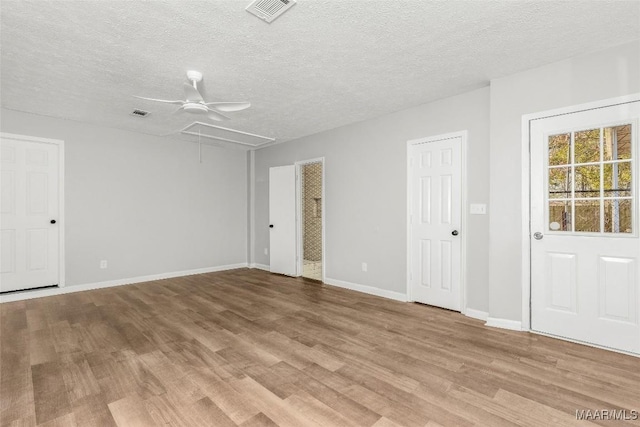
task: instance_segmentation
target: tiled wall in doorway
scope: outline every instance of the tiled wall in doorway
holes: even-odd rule
[[[306,164],[302,166],[302,180],[303,220],[303,255],[304,263],[308,268],[303,269],[303,276],[321,279],[322,243],[322,162]]]

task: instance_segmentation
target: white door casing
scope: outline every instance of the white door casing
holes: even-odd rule
[[[296,254],[297,250],[296,215],[296,165],[273,167],[269,169],[269,211],[270,243],[270,272],[293,276],[297,276],[297,263]]]
[[[62,141],[28,137],[3,133],[0,140],[1,150],[1,197],[0,206],[1,216],[0,269],[1,273],[0,292],[5,292],[56,285],[63,286],[63,241],[61,223],[62,219]]]
[[[530,121],[531,161],[531,199],[530,212],[531,230],[531,330],[623,351],[640,354],[640,311],[639,267],[640,247],[638,224],[638,118],[640,114],[640,101],[538,119]]]
[[[408,184],[409,210],[409,295],[411,300],[454,310],[461,311],[462,247],[461,238],[462,228],[462,154],[463,134],[452,134],[409,142],[409,180]]]

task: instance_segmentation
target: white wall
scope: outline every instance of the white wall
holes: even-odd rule
[[[468,153],[468,184],[469,203],[487,203],[489,198],[489,153],[489,88],[483,88],[467,93],[373,119],[258,150],[255,154],[255,244],[252,262],[269,265],[269,258],[263,251],[269,247],[268,216],[268,167],[290,164],[300,160],[325,156],[326,277],[404,294],[406,290],[406,179],[406,144],[408,140],[463,130],[469,130]],[[470,216],[467,228],[461,231],[468,234],[468,307],[483,311],[488,311],[488,216]],[[368,272],[361,272],[361,262],[368,263]]]
[[[247,160],[245,152],[203,145],[203,163],[199,164],[197,144],[2,109],[0,129],[4,132],[65,140],[66,281],[68,286],[241,263],[247,261]],[[99,260],[108,260],[108,269],[99,269]]]
[[[491,81],[491,109],[490,180],[491,184],[490,251],[490,317],[521,321],[521,269],[522,245],[521,232],[522,228],[521,161],[521,115],[640,92],[640,42],[633,42],[602,51],[578,57]]]

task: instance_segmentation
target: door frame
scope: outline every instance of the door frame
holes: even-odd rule
[[[321,183],[322,187],[321,192],[321,202],[322,254],[322,282],[325,283],[326,271],[326,229],[325,222],[326,218],[325,199],[325,193],[326,189],[325,180],[325,157],[319,157],[312,159],[297,161],[294,164],[296,168],[296,218],[297,240],[296,254],[297,276],[301,276],[303,271],[303,241],[302,206],[303,204],[301,183],[302,185],[301,172],[302,166],[314,163],[321,163],[322,167],[322,172]]]
[[[0,138],[12,139],[20,141],[40,143],[58,145],[58,228],[59,232],[58,247],[58,287],[62,288],[66,285],[65,264],[65,215],[64,202],[65,198],[64,193],[64,178],[65,174],[64,169],[64,141],[55,139],[37,137],[33,136],[9,133],[4,132],[0,132]]]
[[[640,101],[640,93],[611,98],[523,115],[521,132],[521,163],[522,167],[521,178],[521,208],[522,212],[521,235],[521,276],[522,302],[521,330],[539,333],[531,330],[531,229],[530,225],[531,217],[531,178],[531,161],[530,157],[531,145],[531,137],[530,130],[532,121],[563,115],[628,103]],[[587,345],[596,346],[591,344],[581,343]],[[562,338],[568,341],[572,339]]]
[[[467,309],[466,304],[467,284],[467,238],[468,234],[466,228],[468,222],[467,195],[467,150],[468,130],[464,130],[455,132],[415,139],[407,141],[406,167],[407,173],[407,192],[406,239],[407,256],[406,288],[407,301],[414,302],[411,286],[411,232],[412,192],[413,188],[411,168],[411,148],[416,145],[434,142],[448,139],[461,138],[461,221],[459,227],[461,231],[461,242],[460,301],[461,313],[466,314]]]

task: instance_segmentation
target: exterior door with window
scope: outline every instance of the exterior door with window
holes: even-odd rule
[[[639,311],[640,307],[639,276],[640,246],[638,224],[638,118],[640,114],[640,101],[535,120],[531,125],[531,330],[634,353],[640,353]]]

